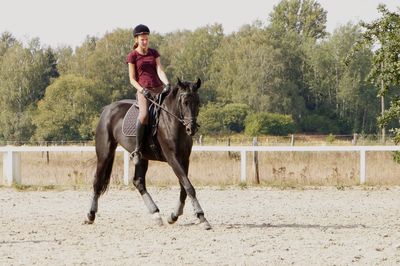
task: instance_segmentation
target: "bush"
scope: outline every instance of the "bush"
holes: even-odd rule
[[[223,107],[222,110],[221,116],[224,129],[228,131],[229,132],[234,132],[239,133],[243,131],[245,127],[245,120],[250,108],[245,104],[238,104],[234,103],[232,104],[228,104]]]
[[[295,132],[295,125],[293,120],[290,115],[284,115],[271,113],[267,113],[263,112],[263,113],[252,114],[247,116],[245,123],[245,132],[247,135],[254,136],[263,134],[266,135],[275,135],[284,136]]]
[[[100,108],[98,99],[101,94],[96,83],[92,80],[73,75],[66,75],[59,78],[51,85],[46,88],[45,97],[38,102],[38,107],[33,119],[34,124],[37,128],[35,138],[41,140],[88,140],[93,138],[94,131],[93,122],[100,114]]]
[[[208,104],[208,105],[201,108],[199,113],[198,120],[198,121],[200,125],[199,133],[202,134],[214,134],[218,133],[223,129],[222,114],[221,109],[219,106],[212,104]]]

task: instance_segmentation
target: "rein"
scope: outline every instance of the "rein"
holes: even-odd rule
[[[179,117],[167,110],[161,105],[152,99],[151,98],[147,98],[150,102],[164,111],[168,114],[175,118],[186,127],[187,126],[194,121],[196,120],[192,117],[187,118],[182,115],[182,111],[180,106],[179,104],[179,109],[181,117]],[[181,97],[184,93],[180,93],[179,98],[179,102]],[[195,122],[197,127],[199,127],[199,125]]]

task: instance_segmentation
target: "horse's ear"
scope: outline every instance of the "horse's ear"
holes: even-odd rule
[[[177,86],[173,86],[172,89],[172,94],[175,96],[177,93],[180,87],[181,85],[182,87],[182,84],[179,78],[178,77],[178,82]]]
[[[178,84],[179,87],[183,88],[184,86],[179,78],[177,78]]]
[[[200,88],[201,84],[201,81],[199,77],[196,83],[194,88],[196,91]]]

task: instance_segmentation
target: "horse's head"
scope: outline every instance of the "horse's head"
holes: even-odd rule
[[[199,79],[195,82],[181,81],[179,78],[178,81],[177,86],[173,89],[173,93],[178,97],[178,105],[180,118],[183,122],[186,129],[186,133],[190,136],[193,136],[197,131],[199,126],[196,121],[197,121],[197,117],[199,112],[200,100],[198,93],[198,89],[200,88],[201,84],[201,80]]]

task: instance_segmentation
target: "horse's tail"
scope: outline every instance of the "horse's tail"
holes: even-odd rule
[[[112,131],[108,128],[109,124],[110,116],[110,112],[109,108],[105,107],[101,115],[99,123],[96,129],[96,134],[95,141],[97,160],[97,167],[93,184],[93,186],[95,193],[100,195],[104,193],[107,189],[109,185],[111,173],[115,155],[115,151],[117,146],[117,142],[112,135]]]

